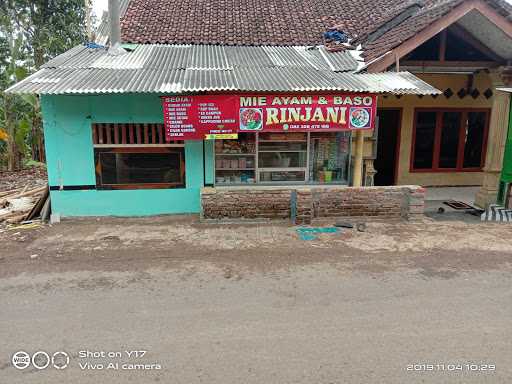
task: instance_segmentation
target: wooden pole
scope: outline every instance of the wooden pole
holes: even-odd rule
[[[353,186],[358,187],[362,186],[362,165],[363,161],[364,139],[364,131],[356,131],[355,159],[354,163],[354,167]]]

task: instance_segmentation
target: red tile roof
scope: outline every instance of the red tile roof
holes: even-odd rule
[[[379,20],[390,6],[397,3],[397,0],[378,0],[379,6],[375,6],[375,0],[209,0],[131,0],[122,22],[123,41],[139,43],[189,43],[243,45],[318,45],[323,43],[322,34],[330,27],[337,25],[353,36]]]
[[[143,43],[193,44],[258,45],[324,45],[323,33],[329,28],[335,27],[347,33],[351,39],[363,44],[367,61],[379,56],[413,36],[466,0],[269,0],[131,0],[122,21],[122,37],[125,42]],[[417,5],[410,16],[371,42],[367,41],[368,34],[392,20],[411,5]],[[483,0],[507,16],[511,14],[512,7],[503,0]]]
[[[465,0],[426,0],[424,5],[420,10],[392,29],[373,41],[365,41],[365,37],[368,33],[364,33],[358,38],[363,42],[365,51],[364,56],[367,62],[384,54],[420,32],[432,23],[463,3]],[[485,1],[500,13],[507,17],[511,16],[512,10],[512,6],[504,1],[498,0]]]

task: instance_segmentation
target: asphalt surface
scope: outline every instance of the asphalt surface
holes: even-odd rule
[[[512,383],[512,252],[474,252],[469,249],[442,251],[368,253],[360,250],[345,252],[340,244],[333,248],[321,248],[319,254],[312,253],[315,247],[293,244],[288,248],[288,257],[296,256],[302,263],[277,263],[285,256],[282,249],[276,256],[275,267],[256,268],[248,262],[248,257],[263,258],[272,253],[271,248],[245,250],[229,249],[230,258],[216,260],[208,249],[198,250],[177,265],[162,264],[161,260],[183,252],[179,247],[168,251],[143,249],[110,247],[97,250],[98,258],[92,261],[75,248],[71,257],[62,246],[55,262],[49,255],[36,252],[24,242],[5,247],[0,259],[0,383],[187,383]],[[16,351],[53,353],[63,351],[70,357],[68,366],[61,370],[50,366],[40,370],[31,365],[22,370],[14,368],[11,359]],[[130,269],[129,263],[136,257],[147,262]],[[35,365],[45,365],[44,354],[39,354]],[[65,365],[62,353],[54,362],[59,367]],[[312,254],[317,260],[300,258],[302,254]],[[20,272],[22,259],[28,267],[26,272]],[[87,269],[81,256],[95,266]],[[56,272],[49,272],[57,265],[65,265]],[[50,237],[55,229],[40,234]],[[384,268],[386,258],[392,267]]]

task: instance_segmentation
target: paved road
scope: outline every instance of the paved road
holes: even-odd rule
[[[347,272],[323,263],[267,273],[253,272],[240,276],[206,263],[195,262],[180,270],[147,270],[143,272],[65,272],[57,274],[22,275],[0,279],[0,382],[5,383],[193,383],[506,383],[512,381],[512,281],[510,271],[471,272],[444,276],[433,276],[413,270],[378,273]],[[69,366],[61,371],[53,368],[16,370],[8,359],[17,350],[54,352],[63,350],[71,355]],[[491,364],[497,366],[493,372],[446,371],[428,372],[406,371],[409,364],[446,364]],[[105,358],[81,357],[80,352],[122,352],[122,357]],[[118,363],[119,369],[92,370],[92,365]],[[123,364],[154,364],[151,370],[127,370],[132,366]],[[128,357],[124,351],[147,351],[143,357]]]
[[[112,219],[69,222],[59,226],[0,231],[0,383],[46,384],[155,383],[280,383],[512,383],[512,226],[494,224],[442,223],[427,220],[420,223],[369,223],[366,233],[347,230],[337,234],[325,234],[312,241],[301,241],[293,228],[283,225],[238,226],[204,226],[188,219]],[[12,354],[21,350],[29,353],[65,351],[71,358],[65,369],[27,367],[18,371],[11,363]],[[67,362],[61,353],[54,363],[60,368]],[[40,367],[47,361],[42,353],[34,361]]]

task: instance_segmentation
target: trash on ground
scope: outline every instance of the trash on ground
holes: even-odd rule
[[[42,225],[40,222],[36,221],[32,221],[32,222],[26,224],[12,225],[8,225],[7,228],[9,230],[30,229],[34,229],[42,227]],[[18,233],[13,234],[16,235],[20,233]]]
[[[469,209],[464,212],[467,214],[469,214],[474,216],[478,216],[480,217],[485,211],[485,210],[477,208],[472,208],[474,209]]]
[[[354,225],[348,222],[347,222],[339,221],[341,222],[336,222],[335,225],[336,227],[347,228],[351,229],[354,228]]]
[[[451,200],[447,200],[442,203],[452,208],[453,209],[457,210],[474,209],[474,207],[466,203],[461,201]]]
[[[297,228],[296,231],[298,234],[300,239],[306,241],[313,240],[317,239],[317,235],[323,233],[336,233],[340,232],[340,229],[335,227],[316,227],[310,228],[300,227],[302,228]]]
[[[26,188],[0,192],[0,222],[5,222],[9,224],[17,224],[24,221],[29,221],[39,216],[44,205],[49,198],[49,190],[47,185],[28,190]]]

